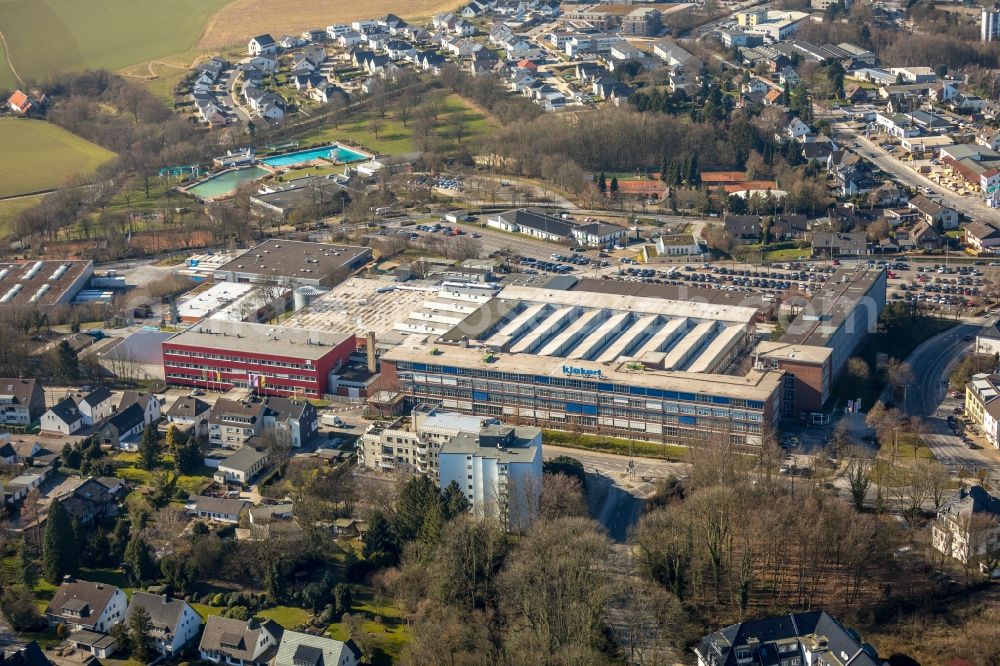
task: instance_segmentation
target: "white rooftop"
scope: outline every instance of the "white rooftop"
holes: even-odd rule
[[[210,315],[222,307],[231,303],[252,290],[254,285],[244,283],[220,282],[203,291],[193,294],[178,303],[177,308],[178,315],[183,319],[199,319]]]

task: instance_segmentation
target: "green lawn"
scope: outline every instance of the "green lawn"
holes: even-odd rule
[[[401,612],[386,601],[376,606],[369,592],[365,592],[356,597],[352,606],[352,614],[372,618],[362,622],[361,630],[375,636],[380,649],[376,651],[372,661],[376,666],[392,664],[397,662],[404,646],[409,639],[409,627],[404,623]],[[350,637],[349,628],[344,621],[329,625],[326,634],[337,640],[345,641]]]
[[[382,120],[377,139],[373,133],[371,122],[374,114],[370,112],[359,113],[337,127],[329,126],[313,132],[302,138],[303,143],[321,143],[348,139],[371,150],[385,154],[400,154],[415,151],[417,147],[413,135],[414,118],[410,118],[405,126],[396,111],[390,109]],[[492,129],[492,120],[473,109],[458,95],[452,94],[446,98],[435,127],[435,132],[441,143],[442,153],[453,153],[460,147],[452,132],[453,123],[449,120],[458,112],[465,116],[465,125],[462,145],[474,143]]]
[[[309,621],[310,614],[304,609],[287,606],[276,606],[262,611],[257,614],[262,618],[271,619],[286,628],[292,629]]]
[[[631,452],[638,456],[682,461],[687,459],[687,448],[682,446],[636,441],[618,438],[577,433],[558,430],[543,430],[543,442],[551,445],[590,450],[623,455],[627,455]]]
[[[10,231],[13,223],[17,215],[22,211],[35,205],[41,201],[44,195],[21,197],[14,199],[0,200],[0,237],[6,236]]]
[[[231,0],[0,0],[0,21],[14,66],[22,77],[41,78],[60,71],[100,68],[115,69],[192,49],[210,16]],[[0,69],[0,87],[14,87],[17,83],[5,62]]]
[[[6,118],[0,120],[0,144],[3,148],[4,159],[0,164],[0,197],[21,194],[60,186],[67,178],[92,171],[100,165],[114,157],[113,153],[54,125],[42,121]]]

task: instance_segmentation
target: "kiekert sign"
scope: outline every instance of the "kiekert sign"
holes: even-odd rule
[[[602,376],[602,371],[599,369],[591,369],[573,366],[563,365],[562,368],[563,373],[569,375],[575,375],[589,377],[598,377]]]

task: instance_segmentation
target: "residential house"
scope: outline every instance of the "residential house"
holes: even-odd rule
[[[67,576],[55,591],[45,611],[45,616],[51,626],[65,625],[72,631],[84,630],[103,633],[109,632],[112,626],[119,624],[124,620],[128,603],[125,593],[117,587],[108,584],[75,579]]]
[[[617,225],[601,221],[595,221],[590,223],[582,224],[574,227],[571,232],[572,238],[581,245],[594,247],[614,245],[619,240],[625,236],[626,232],[625,228]]]
[[[99,520],[113,517],[117,515],[117,498],[111,491],[111,487],[120,485],[112,481],[107,485],[103,482],[92,477],[81,481],[74,489],[61,495],[55,499],[61,503],[71,519],[76,519],[82,526],[88,526]]]
[[[675,234],[671,235],[661,235],[654,238],[658,256],[673,256],[698,257],[707,251],[705,246],[701,244],[697,238],[690,234]]]
[[[270,666],[358,666],[361,658],[361,652],[351,639],[345,642],[322,636],[318,636],[286,630],[281,637],[277,653]]]
[[[141,404],[133,403],[123,410],[116,413],[105,421],[96,432],[103,444],[130,451],[137,451],[140,437],[147,424]]]
[[[921,220],[909,230],[909,237],[912,242],[915,249],[933,250],[938,249],[942,246],[942,237],[933,224],[929,223],[925,220]]]
[[[795,214],[783,214],[774,217],[769,227],[769,234],[774,241],[804,240],[808,231],[808,223],[805,215]]]
[[[979,557],[996,551],[1000,542],[1000,497],[996,497],[979,485],[975,485],[967,490],[963,486],[939,508],[936,520],[932,528],[932,542],[936,550],[965,564]],[[995,570],[982,572],[995,576],[999,573]]]
[[[810,126],[800,119],[796,117],[791,119],[785,129],[785,136],[794,140],[801,141],[806,137],[812,134],[812,130]]]
[[[770,90],[770,86],[765,81],[758,77],[753,77],[741,86],[742,92],[760,95],[764,94]]]
[[[521,233],[538,239],[558,242],[568,240],[571,236],[573,225],[562,219],[549,215],[540,209],[528,208],[524,208],[497,214],[487,219],[487,226],[511,233]]]
[[[28,114],[34,107],[34,103],[27,94],[20,90],[16,90],[8,97],[7,102],[8,107],[14,114],[24,115]]]
[[[71,436],[84,426],[83,417],[73,397],[67,397],[57,403],[42,415],[40,423],[41,432],[53,432]]]
[[[920,193],[909,200],[908,205],[911,209],[918,211],[922,219],[928,223],[942,230],[948,230],[958,228],[959,221],[958,213],[954,210],[930,199]]]
[[[285,35],[278,39],[278,46],[283,49],[293,49],[305,44],[305,40],[298,36],[289,35]]]
[[[801,79],[795,69],[789,66],[782,69],[779,75],[779,82],[783,85],[787,85],[791,87],[798,85],[801,81]]]
[[[311,98],[323,104],[327,104],[335,100],[345,101],[348,97],[346,92],[338,86],[327,82],[320,82],[311,89],[309,94]]]
[[[199,656],[202,661],[229,666],[267,666],[277,653],[278,645],[284,632],[283,627],[272,620],[259,621],[255,619],[241,620],[211,614],[207,618],[199,646]]]
[[[362,33],[351,30],[340,34],[336,38],[337,43],[342,47],[349,49],[352,47],[365,43],[367,41],[367,37]]]
[[[278,46],[273,38],[268,34],[262,34],[250,39],[248,45],[248,52],[250,56],[258,56],[265,53],[272,54],[277,53]]]
[[[196,437],[208,437],[208,421],[211,411],[210,405],[193,396],[182,396],[176,400],[166,412],[166,420],[168,425],[174,425],[181,431],[190,433]]]
[[[229,448],[239,448],[253,436],[260,435],[263,431],[264,414],[266,407],[262,402],[239,402],[226,399],[218,399],[212,409],[209,418],[209,441],[211,445]]]
[[[859,255],[867,253],[867,235],[863,232],[847,233],[815,232],[812,235],[812,252],[814,256],[822,256],[835,257],[845,255]]]
[[[45,400],[44,391],[41,381],[34,379],[10,378],[0,378],[0,427],[8,428],[12,426],[26,428],[35,421],[40,419],[45,412]]]
[[[188,513],[198,518],[203,518],[213,522],[239,524],[241,512],[251,503],[247,500],[241,499],[231,499],[217,498],[199,495],[190,497],[186,503],[186,508]]]
[[[846,628],[824,610],[814,610],[800,613],[749,620],[726,627],[703,638],[694,648],[698,666],[755,666],[759,665],[804,666],[822,666],[836,664],[855,666],[884,666],[885,662],[870,645],[862,642],[857,632]]]
[[[201,625],[201,617],[186,601],[171,598],[167,595],[158,595],[137,591],[132,594],[126,615],[126,623],[133,616],[139,607],[145,608],[150,617],[152,626],[150,634],[151,642],[155,651],[162,655],[169,657],[180,652],[182,648],[198,635]]]
[[[32,640],[26,644],[0,650],[0,661],[6,666],[52,666],[53,663],[44,653],[36,641]]]
[[[251,446],[244,446],[234,454],[220,461],[218,468],[214,475],[214,480],[219,483],[227,484],[231,483],[243,486],[250,485],[250,483],[267,465],[269,457],[266,452],[259,451]]]
[[[115,401],[111,392],[107,388],[101,387],[87,394],[75,396],[77,406],[83,419],[83,426],[94,426],[114,412],[115,406]]]
[[[977,254],[995,254],[1000,252],[1000,230],[992,224],[984,221],[977,221],[967,224],[963,229],[963,243]]]
[[[758,243],[762,238],[762,231],[761,217],[754,215],[739,215],[727,214],[724,219],[724,229],[726,234],[734,244],[740,245]]]
[[[290,444],[297,448],[308,442],[316,433],[318,429],[318,417],[315,407],[309,401],[277,397],[268,397],[263,400],[267,408],[264,414],[264,429],[280,428],[287,432]]]
[[[893,183],[887,182],[882,185],[869,194],[869,199],[873,205],[880,207],[890,207],[899,206],[908,202],[908,198],[904,191]]]

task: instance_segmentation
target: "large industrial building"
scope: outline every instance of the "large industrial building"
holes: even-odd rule
[[[29,261],[27,262],[0,263],[0,307],[7,305],[36,305],[41,306],[71,303],[87,284],[94,274],[93,261]]]
[[[282,285],[329,287],[339,283],[371,260],[371,249],[366,247],[333,245],[321,243],[271,239],[247,251],[215,270],[214,277],[215,282],[262,283],[269,282]]]
[[[780,418],[781,372],[753,370],[744,375],[724,374],[747,348],[754,332],[755,308],[527,287],[510,286],[440,337],[401,344],[382,355],[383,382],[395,386],[412,401],[437,401],[447,408],[543,427],[560,428],[658,441],[692,442],[727,432],[739,443],[758,443],[762,433]]]
[[[235,387],[256,389],[259,394],[277,396],[298,396],[304,398],[317,398],[337,392],[337,371],[356,349],[355,336],[348,333],[310,330],[224,320],[206,319],[163,342],[162,351],[165,378],[168,384],[204,388],[217,391],[227,391]]]

